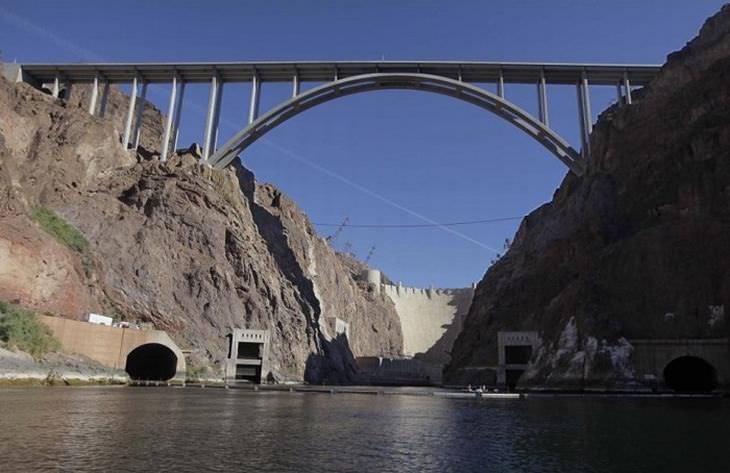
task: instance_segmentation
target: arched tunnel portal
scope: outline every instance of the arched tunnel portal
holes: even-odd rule
[[[667,387],[675,391],[682,392],[706,392],[714,390],[718,385],[717,373],[715,368],[708,362],[702,358],[694,356],[682,356],[674,359],[666,365],[663,372],[664,380]]]
[[[175,377],[178,360],[176,355],[171,349],[164,345],[157,343],[147,343],[139,346],[130,352],[127,356],[125,370],[132,380],[166,381]]]

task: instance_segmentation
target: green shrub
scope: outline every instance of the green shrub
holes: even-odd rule
[[[7,303],[0,300],[0,340],[4,342],[9,346],[27,352],[36,359],[42,358],[48,352],[60,349],[60,344],[53,336],[49,328],[42,323],[35,312],[23,309]]]
[[[191,380],[195,380],[203,378],[207,375],[208,367],[204,365],[197,365],[189,362],[186,366],[186,378]]]
[[[88,242],[82,234],[74,227],[68,223],[50,209],[42,207],[36,207],[32,213],[32,217],[41,227],[45,231],[56,239],[60,243],[78,252],[83,253],[88,246]]]

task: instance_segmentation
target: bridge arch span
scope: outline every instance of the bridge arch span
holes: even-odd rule
[[[374,90],[408,89],[425,91],[449,96],[472,104],[491,112],[517,127],[546,148],[575,174],[581,176],[584,171],[584,164],[578,152],[564,139],[553,130],[525,110],[499,96],[481,88],[461,81],[442,76],[418,73],[372,73],[348,77],[319,86],[297,95],[279,105],[262,115],[236,134],[211,156],[208,163],[215,168],[222,168],[226,166],[255,141],[283,122],[315,106],[341,97]]]

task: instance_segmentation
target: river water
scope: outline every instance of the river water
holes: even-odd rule
[[[398,395],[324,394],[185,388],[33,388],[0,390],[0,472],[160,472],[243,471],[282,472],[669,472],[730,472],[730,399],[691,399],[547,398],[516,400],[468,400]]]

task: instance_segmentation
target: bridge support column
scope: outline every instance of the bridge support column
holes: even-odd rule
[[[295,98],[300,92],[300,84],[299,77],[298,73],[295,73],[292,80],[292,98]]]
[[[64,98],[67,102],[69,101],[71,97],[72,85],[72,81],[67,77],[64,82],[65,88],[65,94]]]
[[[209,99],[207,116],[206,117],[206,124],[204,136],[204,141],[202,161],[208,162],[207,161],[213,151],[215,144],[214,144],[217,134],[216,130],[217,126],[220,100],[219,101],[220,86],[221,80],[217,70],[211,79]]]
[[[224,86],[224,82],[220,81],[219,85],[217,97],[216,104],[215,108],[216,110],[213,129],[213,138],[212,143],[211,154],[214,153],[218,146],[219,132],[220,131],[219,122],[222,98]]]
[[[499,75],[497,82],[497,94],[500,98],[504,98],[505,97],[504,88],[504,79],[502,70],[500,68]]]
[[[585,121],[583,117],[584,113],[583,101],[583,97],[582,90],[580,82],[576,86],[576,90],[578,109],[578,118],[580,130],[581,148],[581,154],[583,154],[586,148],[585,133]]]
[[[628,77],[628,73],[624,72],[624,78],[623,78],[625,93],[625,102],[628,106],[632,104],[631,88],[630,82]]]
[[[129,104],[125,124],[125,129],[122,142],[124,149],[128,149],[131,136],[132,123],[134,118],[134,113],[136,108],[136,104],[138,83],[138,77],[134,77],[132,83],[131,87]]]
[[[109,92],[111,85],[109,80],[105,80],[101,98],[100,103],[98,115],[101,117],[105,116],[108,99]]]
[[[185,82],[181,80],[180,85],[179,94],[177,94],[177,103],[175,107],[175,116],[173,124],[172,135],[172,151],[175,152],[178,146],[179,128],[181,120],[183,100],[185,91]]]
[[[175,111],[177,90],[178,76],[174,75],[172,79],[170,95],[167,115],[166,117],[162,143],[160,160],[164,163],[167,159]]]
[[[588,79],[586,74],[584,72],[581,82],[581,86],[583,93],[583,104],[584,116],[586,132],[586,137],[587,139],[592,131],[592,118],[590,98],[589,84]]]
[[[141,133],[141,129],[143,118],[143,114],[145,106],[146,96],[148,85],[147,81],[143,81],[141,93],[138,101],[134,126],[134,149],[136,150],[139,145]]]
[[[97,102],[99,87],[99,77],[97,74],[94,78],[92,85],[92,89],[91,94],[88,111],[92,115],[96,115]]]
[[[53,84],[52,95],[54,98],[58,98],[60,93],[60,80],[58,74],[56,74]]]
[[[546,81],[542,70],[538,84],[538,97],[539,119],[545,126],[549,126],[548,105],[547,98],[547,94]]]
[[[623,96],[622,91],[622,87],[621,82],[616,83],[617,102],[618,106],[623,106],[624,104]]]
[[[250,124],[258,118],[259,108],[260,82],[259,76],[256,74],[253,75],[251,86],[252,86],[251,93],[249,113],[249,119],[248,123]]]
[[[590,103],[589,86],[586,74],[584,73],[582,78],[577,85],[578,107],[579,111],[579,118],[581,133],[581,137],[582,153],[584,158],[588,158],[590,151],[589,141],[592,130],[592,117]]]

